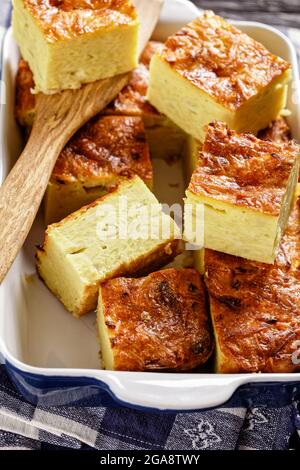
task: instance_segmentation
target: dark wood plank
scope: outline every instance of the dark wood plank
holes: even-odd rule
[[[270,24],[283,26],[300,27],[300,0],[217,0],[192,0],[195,4],[204,9],[210,9],[225,17],[235,19],[240,19],[264,22]]]

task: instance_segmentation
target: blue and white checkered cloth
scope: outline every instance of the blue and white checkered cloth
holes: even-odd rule
[[[214,449],[221,450],[248,449],[271,450],[300,448],[299,430],[300,426],[299,403],[292,403],[288,406],[276,408],[223,408],[202,412],[161,414],[157,413],[145,413],[131,409],[109,408],[100,407],[91,402],[89,407],[45,407],[35,406],[28,402],[19,394],[10,380],[3,365],[0,365],[0,449],[87,449],[110,450],[202,450]],[[0,42],[6,26],[9,24],[10,0],[1,0],[0,11]],[[300,51],[300,32],[288,29],[286,32]]]
[[[80,407],[47,407],[35,406],[28,402],[18,393],[6,374],[4,367],[0,365],[0,449],[8,448],[29,449],[45,449],[58,448],[112,450],[222,450],[247,449],[274,450],[294,448],[300,445],[297,441],[297,403],[292,403],[288,406],[276,408],[222,408],[208,411],[185,413],[146,413],[123,408],[107,408],[95,406],[91,401],[90,406]]]

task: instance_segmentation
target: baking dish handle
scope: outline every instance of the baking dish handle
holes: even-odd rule
[[[201,374],[201,376],[192,374],[171,374],[167,377],[162,374],[147,374],[120,372],[117,375],[113,374],[109,374],[105,377],[105,381],[116,400],[125,404],[136,407],[149,408],[160,410],[196,410],[220,406],[229,400],[240,385],[249,382],[249,379],[241,378],[241,376],[231,375],[218,376],[218,380],[213,380],[217,377],[210,374]]]

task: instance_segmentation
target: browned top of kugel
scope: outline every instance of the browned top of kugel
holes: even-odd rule
[[[298,157],[299,147],[293,141],[280,143],[261,140],[250,134],[238,134],[227,127],[225,123],[216,121],[208,125],[205,141],[202,149],[199,153],[197,167],[192,176],[189,189],[193,194],[203,196],[277,216],[280,212],[283,198],[287,188],[287,182],[295,161]]]
[[[91,34],[103,28],[109,29],[114,26],[129,24],[138,17],[134,6],[132,2],[127,0],[24,0],[24,5],[34,18],[48,41],[52,42],[56,40],[60,40],[78,37],[84,34]]]
[[[15,114],[20,124],[25,125],[24,116],[29,112],[33,112],[35,108],[35,95],[31,94],[31,89],[34,89],[35,86],[32,73],[27,62],[23,60],[20,61],[16,80],[16,99]]]
[[[206,311],[204,285],[198,272],[193,269],[168,269],[152,273],[147,277],[138,279],[118,278],[104,283],[101,288],[104,314],[111,340],[116,370],[148,371],[169,370],[185,370],[192,369],[204,363],[212,353],[213,343],[208,315]]]
[[[280,117],[275,120],[266,128],[258,132],[258,138],[265,140],[269,140],[274,141],[279,143],[284,142],[288,142],[291,138],[291,131],[289,125],[284,117]]]
[[[279,76],[291,66],[286,61],[272,54],[261,44],[248,36],[211,11],[205,11],[197,19],[190,23],[168,39],[161,54],[162,58],[175,70],[182,76],[211,96],[222,105],[232,110],[236,110],[248,100],[257,94],[275,78]]]
[[[146,182],[152,180],[152,166],[150,158],[149,150],[145,135],[142,119],[138,117],[112,116],[99,116],[86,124],[82,129],[77,132],[64,149],[57,160],[52,176],[52,180],[57,180],[61,182],[67,182],[79,180],[84,182],[90,179],[114,175],[119,176],[129,176],[136,174]]]
[[[220,372],[295,372],[300,370],[300,364],[293,363],[292,354],[300,349],[295,342],[300,340],[300,200],[299,198],[289,220],[289,224],[281,242],[275,265],[269,265],[251,261],[206,249],[205,256],[206,282],[210,295],[211,309],[217,341],[224,357],[224,362]]]

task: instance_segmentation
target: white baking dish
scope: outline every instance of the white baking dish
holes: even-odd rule
[[[75,320],[48,291],[35,275],[34,258],[34,246],[41,241],[43,233],[42,224],[38,217],[21,252],[0,288],[0,349],[3,361],[19,389],[30,399],[37,400],[48,397],[47,403],[56,404],[55,398],[59,396],[59,403],[68,403],[68,398],[62,398],[64,393],[79,386],[103,390],[113,399],[131,406],[172,410],[186,410],[213,407],[225,403],[240,386],[251,383],[245,392],[256,390],[263,384],[274,388],[274,384],[281,384],[280,390],[297,390],[300,374],[223,375],[208,373],[179,374],[114,372],[99,370],[98,349],[95,325],[95,317],[93,313],[79,320]],[[3,74],[6,103],[1,110],[1,176],[5,176],[20,153],[22,145],[18,128],[14,119],[14,83],[19,57],[18,50],[9,30],[4,43]],[[275,29],[258,23],[238,22],[238,27],[265,44],[268,49],[292,63],[294,73],[288,99],[288,107],[292,113],[289,119],[294,137],[300,140],[298,68],[295,51],[287,38]],[[156,39],[165,40],[167,36],[197,15],[197,9],[190,3],[184,0],[167,0],[155,35]],[[162,202],[174,202],[182,197],[184,188],[179,164],[170,166],[161,161],[156,161],[156,191]],[[174,183],[180,182],[179,188],[174,188]]]

